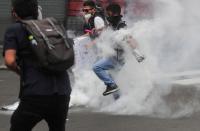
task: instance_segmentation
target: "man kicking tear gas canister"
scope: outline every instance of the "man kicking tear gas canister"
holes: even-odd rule
[[[116,43],[114,48],[115,52],[115,55],[107,57],[104,57],[96,62],[93,66],[93,70],[98,77],[103,81],[106,86],[106,90],[103,93],[104,96],[108,95],[112,93],[113,93],[114,99],[118,99],[120,96],[119,88],[118,87],[116,83],[109,73],[108,74],[107,70],[112,70],[116,68],[117,67],[122,67],[124,64],[124,60],[123,53],[124,55],[124,50],[120,45]],[[115,31],[115,30],[119,30],[126,27],[126,24],[123,20],[122,22],[121,7],[117,4],[113,3],[109,5],[106,8],[107,20],[111,28]],[[138,62],[142,62],[145,58],[144,57],[137,48],[136,44],[137,45],[135,40],[130,36],[126,36],[125,40],[130,46],[133,50],[133,54],[136,58]]]

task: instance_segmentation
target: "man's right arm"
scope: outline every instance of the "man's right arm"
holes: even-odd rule
[[[5,65],[11,70],[18,74],[19,76],[20,72],[20,69],[16,62],[16,50],[12,49],[9,49],[5,51],[4,58]]]
[[[18,66],[16,61],[17,55],[16,56],[17,52],[17,43],[16,30],[18,30],[19,25],[15,25],[17,24],[10,26],[6,31],[4,37],[4,42],[3,53],[5,65],[11,70],[18,74],[19,74],[20,70]]]

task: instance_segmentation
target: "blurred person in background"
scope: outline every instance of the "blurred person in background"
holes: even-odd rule
[[[105,17],[103,12],[102,12],[103,10],[102,8],[98,6],[97,6],[95,2],[91,0],[90,0],[83,2],[83,7],[82,11],[84,16],[85,23],[84,24],[84,33],[90,35],[91,38],[96,38],[105,27],[106,23],[105,25]],[[102,9],[102,11],[100,11],[101,9]]]

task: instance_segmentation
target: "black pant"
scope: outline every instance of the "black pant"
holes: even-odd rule
[[[66,96],[58,96],[54,95],[56,96],[37,96],[27,97],[23,99],[21,99],[19,106],[15,112],[13,114],[11,118],[11,126],[10,131],[31,131],[34,126],[39,122],[44,119],[47,123],[49,127],[49,131],[65,131],[65,127],[66,119],[68,112],[68,106],[70,98]]]

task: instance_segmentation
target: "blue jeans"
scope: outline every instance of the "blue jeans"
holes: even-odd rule
[[[93,70],[96,74],[105,84],[105,85],[109,86],[110,85],[114,85],[112,84],[116,85],[116,84],[112,77],[107,71],[108,70],[119,68],[122,66],[122,63],[118,61],[116,57],[111,57],[107,58],[103,58],[97,61],[93,66]]]

